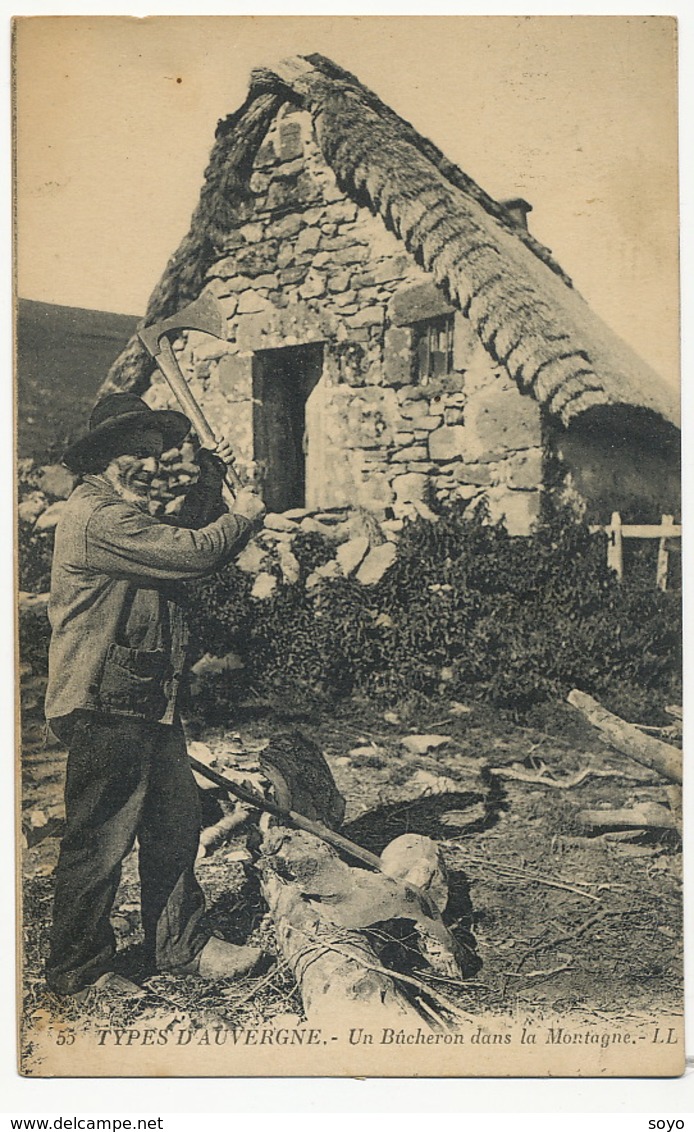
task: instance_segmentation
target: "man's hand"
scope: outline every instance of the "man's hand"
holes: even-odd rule
[[[234,461],[234,453],[232,445],[228,438],[222,437],[217,443],[215,447],[210,450],[213,454],[224,462],[228,466],[232,465]]]
[[[265,505],[258,495],[248,489],[244,489],[238,492],[233,509],[234,513],[238,514],[254,522],[260,524],[266,512]]]

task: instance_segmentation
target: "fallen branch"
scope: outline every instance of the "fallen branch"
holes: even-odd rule
[[[645,734],[637,727],[610,713],[589,695],[575,689],[569,693],[568,702],[599,730],[603,736],[614,749],[657,772],[668,781],[682,785],[682,753],[680,749]]]
[[[489,773],[513,780],[525,782],[529,784],[547,786],[559,789],[571,789],[577,786],[590,777],[613,778],[633,778],[623,771],[603,770],[592,768],[585,768],[573,775],[560,778],[553,778],[545,776],[542,772],[527,771],[514,765],[489,769]]]

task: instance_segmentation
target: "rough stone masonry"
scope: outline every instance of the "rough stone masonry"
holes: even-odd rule
[[[305,397],[305,510],[322,513],[349,507],[368,509],[381,523],[387,538],[395,538],[405,518],[427,513],[430,502],[467,501],[472,507],[484,496],[493,520],[504,519],[511,534],[526,534],[539,512],[543,457],[540,409],[530,397],[522,396],[503,368],[495,365],[464,316],[448,305],[444,294],[378,217],[349,198],[340,188],[316,145],[310,115],[287,105],[279,113],[256,156],[249,186],[255,200],[252,213],[226,236],[224,252],[209,271],[207,285],[218,298],[227,317],[228,338],[225,342],[191,331],[175,345],[180,363],[212,426],[228,434],[235,445],[240,469],[263,483],[264,468],[258,466],[259,393],[258,369],[268,352],[315,344],[321,348],[320,376]],[[447,371],[436,377],[417,378],[417,354],[433,320],[453,319]],[[155,407],[173,404],[162,377],[155,377],[146,399]]]

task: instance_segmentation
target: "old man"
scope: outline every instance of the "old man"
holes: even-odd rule
[[[187,630],[172,584],[213,572],[238,552],[263,518],[263,503],[249,491],[239,492],[232,514],[221,504],[221,483],[231,450],[226,442],[197,454],[201,477],[188,493],[176,525],[153,517],[148,508],[149,489],[163,451],[180,445],[191,427],[187,417],[175,411],[154,411],[134,394],[120,393],[105,397],[92,412],[88,431],[67,450],[63,462],[82,477],[67,504],[56,533],[49,611],[52,632],[45,713],[53,730],[67,744],[66,827],[57,867],[51,950],[46,969],[47,984],[58,994],[76,994],[93,984],[128,988],[124,980],[113,972],[115,940],[110,918],[124,858],[138,840],[144,951],[154,969],[222,979],[250,972],[262,958],[258,949],[233,945],[211,936],[204,924],[204,896],[193,872],[200,830],[199,800],[188,760],[178,709],[179,691],[185,670]]]

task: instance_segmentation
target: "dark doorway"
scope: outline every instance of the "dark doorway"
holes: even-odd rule
[[[257,354],[254,375],[254,458],[258,467],[264,501],[269,510],[277,512],[306,505],[306,459],[308,440],[306,433],[306,401],[320,379],[323,363],[323,344],[315,344],[262,351]]]

